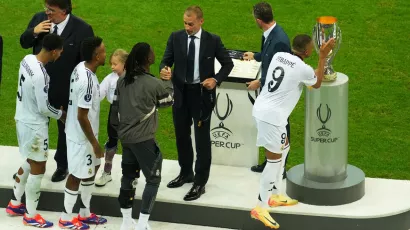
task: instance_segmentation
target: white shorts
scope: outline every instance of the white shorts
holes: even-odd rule
[[[47,161],[48,157],[48,126],[44,125],[30,126],[18,121],[16,121],[17,136],[20,154],[26,159],[30,159],[34,161],[41,162]]]
[[[77,178],[82,179],[87,179],[92,177],[96,174],[95,167],[101,164],[101,159],[96,158],[92,146],[88,141],[84,143],[80,144],[67,139],[67,153],[68,167],[69,173]]]
[[[286,126],[276,126],[266,122],[259,120],[255,118],[257,130],[257,138],[256,145],[259,147],[263,147],[269,151],[273,153],[275,153],[282,154],[285,149],[289,147],[289,144],[287,140],[287,135]]]

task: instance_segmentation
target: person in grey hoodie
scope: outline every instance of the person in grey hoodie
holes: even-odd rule
[[[118,79],[112,110],[113,113],[110,121],[113,126],[117,128],[119,138],[123,147],[122,164],[122,174],[120,193],[118,198],[123,216],[123,222],[120,230],[133,229],[134,222],[131,216],[136,183],[135,183],[138,173],[138,163],[146,179],[146,183],[144,191],[142,195],[142,204],[138,222],[136,229],[141,230],[149,229],[148,220],[154,204],[161,179],[162,160],[162,155],[155,139],[155,135],[158,125],[158,115],[157,108],[172,106],[173,102],[173,87],[170,81],[162,81],[149,73],[150,67],[155,62],[155,55],[149,44],[145,43],[137,43],[133,48],[128,57],[125,63],[126,75]]]

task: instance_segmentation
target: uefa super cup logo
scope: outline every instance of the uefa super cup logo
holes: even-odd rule
[[[321,123],[322,123],[322,127],[317,130],[317,134],[321,137],[326,136],[324,137],[329,137],[330,133],[331,135],[331,130],[327,128],[326,127],[325,125],[329,120],[331,116],[331,110],[327,104],[326,105],[326,112],[324,113],[322,113],[321,106],[322,108],[322,104],[321,103],[317,109],[317,116]]]
[[[218,109],[219,94],[218,92],[214,109],[215,116],[216,115],[220,121],[219,125],[211,130],[211,131],[215,131],[213,133],[213,135],[215,138],[220,137],[224,138],[226,140],[232,133],[232,131],[230,129],[226,128],[223,122],[231,113],[233,109],[233,104],[231,99],[230,99],[228,94],[226,94],[227,104],[226,108],[225,110],[220,112]]]

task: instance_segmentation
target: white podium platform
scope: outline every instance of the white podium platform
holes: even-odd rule
[[[164,160],[161,184],[152,215],[150,220],[157,221],[238,229],[265,229],[262,223],[250,219],[249,211],[253,208],[257,201],[260,174],[254,173],[247,168],[212,165],[210,178],[206,188],[206,193],[198,200],[190,202],[183,201],[183,196],[190,190],[191,184],[185,184],[182,188],[168,189],[165,185],[179,173],[178,161]],[[410,188],[410,181],[366,178],[366,195],[359,201],[345,205],[333,206],[314,206],[301,203],[295,206],[274,208],[270,209],[273,216],[281,225],[280,229],[304,229],[313,224],[311,230],[368,229],[375,230],[379,229],[406,230],[410,229],[410,204],[409,200]],[[121,216],[117,199],[119,193],[121,172],[121,156],[116,154],[112,171],[113,181],[102,188],[96,188],[92,201],[92,211],[105,216]],[[5,208],[11,196],[13,184],[12,176],[18,168],[22,161],[17,147],[0,146],[1,161],[0,166],[0,207]],[[38,209],[49,211],[62,211],[65,181],[53,184],[50,180],[56,166],[53,157],[55,151],[51,149],[47,166],[47,170],[42,183],[42,193]],[[145,179],[141,176],[137,188],[135,205],[133,215],[135,219],[139,213],[141,195],[145,184]]]

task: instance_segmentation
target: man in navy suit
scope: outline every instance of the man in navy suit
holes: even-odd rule
[[[208,32],[202,29],[203,17],[203,13],[200,7],[196,6],[192,6],[187,8],[184,14],[184,21],[185,29],[177,31],[172,33],[168,40],[167,46],[160,66],[161,72],[161,78],[164,80],[172,80],[174,88],[174,94],[173,117],[175,130],[179,164],[181,168],[179,175],[167,185],[170,188],[176,188],[180,187],[184,184],[194,182],[193,186],[183,199],[186,201],[197,200],[205,191],[205,186],[208,180],[210,172],[212,153],[211,155],[210,123],[212,111],[215,105],[216,91],[216,86],[219,85],[227,78],[233,67],[233,63],[219,36]],[[194,122],[194,127],[197,159],[195,165],[195,176],[192,169],[194,157],[194,153],[191,138],[191,131],[192,119]],[[218,73],[215,73],[214,63],[216,58],[221,64],[221,68]],[[171,72],[171,66],[175,69]]]
[[[262,38],[261,52],[257,53],[247,52],[244,55],[244,60],[255,60],[261,62],[261,78],[252,81],[248,83],[248,90],[253,90],[262,89],[265,83],[266,75],[268,68],[273,56],[278,52],[286,52],[291,53],[290,42],[288,37],[282,27],[278,25],[274,19],[272,9],[269,3],[264,2],[260,2],[253,7],[253,13],[256,23],[260,29],[264,31]],[[260,165],[253,166],[251,170],[255,172],[262,172],[266,164],[266,160]],[[290,129],[289,118],[287,127],[286,125],[287,135],[290,143]],[[286,175],[286,169],[284,172],[284,178]],[[285,162],[288,160],[286,158]],[[286,162],[285,165],[286,168]]]
[[[42,47],[42,41],[45,35],[49,33],[55,33],[59,35],[64,39],[63,50],[61,56],[57,61],[48,63],[45,67],[50,77],[49,96],[49,103],[56,108],[60,108],[61,105],[67,111],[69,97],[70,77],[72,72],[77,64],[82,61],[80,50],[81,43],[85,38],[94,36],[92,27],[82,20],[71,13],[72,7],[71,0],[45,0],[45,11],[36,13],[31,20],[27,28],[20,37],[20,43],[23,49],[33,48],[33,54],[38,54]],[[57,169],[52,177],[52,181],[56,182],[64,180],[68,173],[67,152],[66,144],[65,125],[61,121],[57,121],[58,127],[58,139],[57,150],[54,158],[57,163]]]

